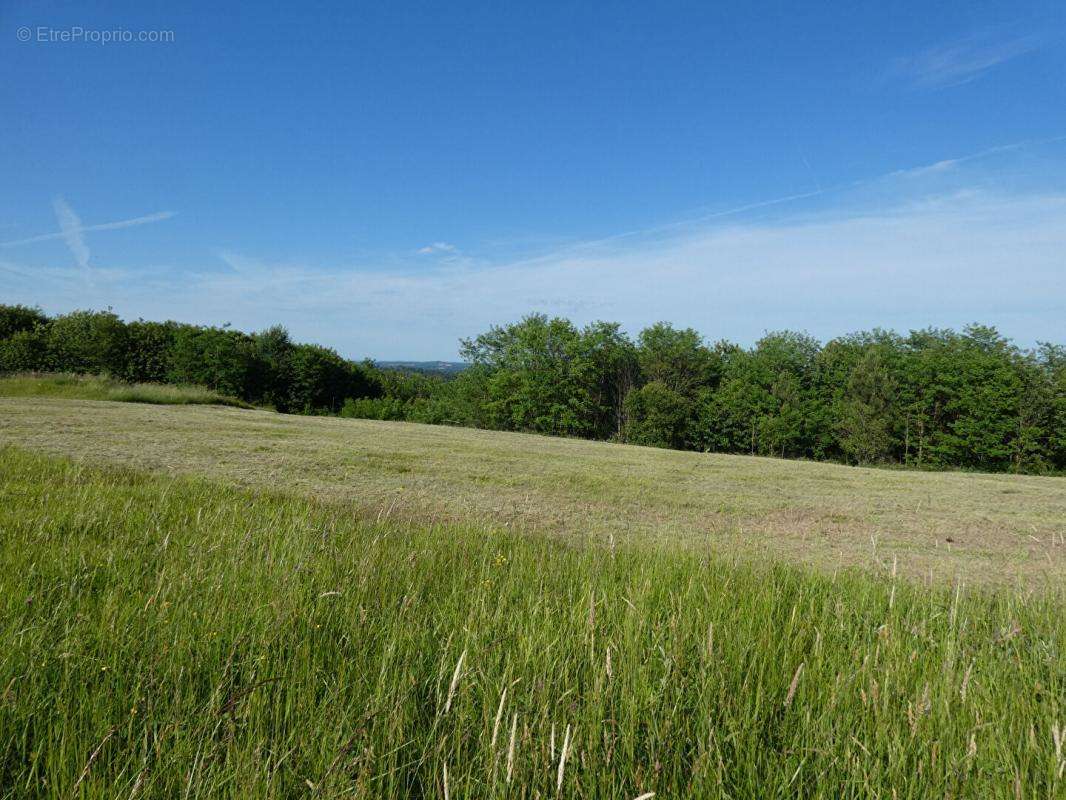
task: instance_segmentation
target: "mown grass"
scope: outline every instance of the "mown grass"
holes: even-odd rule
[[[128,383],[107,376],[60,373],[21,373],[0,376],[0,397],[41,397],[88,400],[98,400],[173,405],[222,405],[246,408],[252,407],[238,399],[221,394],[202,386],[143,383]]]
[[[892,571],[931,582],[995,583],[1023,589],[1066,585],[1066,481],[1056,477],[908,472],[732,455],[698,453],[523,434],[405,423],[293,415],[202,406],[175,406],[0,397],[0,443],[75,457],[89,464],[111,464],[204,477],[224,483],[286,491],[361,506],[366,517],[383,511],[412,523],[492,524],[574,540],[593,540],[601,543],[652,540],[751,559],[789,561],[830,571],[850,565],[883,575]]]
[[[791,567],[742,565],[675,550],[629,545],[611,550],[469,526],[412,527],[392,521],[362,522],[343,505],[125,470],[92,468],[8,448],[0,452],[0,781],[3,797],[278,797],[558,797],[840,798],[1046,798],[1063,796],[1066,765],[1066,619],[1061,595],[926,588],[844,572],[832,576]]]

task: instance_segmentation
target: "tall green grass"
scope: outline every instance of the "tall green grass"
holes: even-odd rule
[[[3,797],[122,798],[450,797],[711,798],[1045,798],[1065,796],[1066,632],[1062,598],[926,588],[850,575],[818,575],[778,566],[741,566],[683,553],[635,548],[608,550],[475,528],[408,528],[383,520],[360,523],[345,508],[276,495],[244,493],[211,483],[92,468],[6,449],[0,453],[0,787]]]
[[[214,404],[250,408],[248,404],[238,399],[220,394],[203,386],[157,384],[151,383],[127,383],[107,376],[60,373],[22,373],[9,375],[0,375],[0,397],[47,397],[71,399],[103,400],[160,404]]]

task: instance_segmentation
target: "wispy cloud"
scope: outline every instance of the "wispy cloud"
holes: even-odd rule
[[[1005,39],[996,39],[986,35],[976,35],[933,47],[914,55],[898,59],[890,68],[890,75],[905,80],[918,89],[940,89],[966,84],[980,77],[993,68],[1038,49],[1045,43],[1044,37],[1033,35],[1018,36]]]
[[[425,246],[417,250],[418,254],[423,255],[438,254],[442,253],[447,254],[453,254],[458,252],[458,248],[454,245],[450,243],[442,241],[438,241]]]
[[[830,197],[902,178],[920,178],[951,171],[970,162],[978,161],[1000,154],[1013,152],[1033,147],[1066,142],[1066,135],[1036,140],[1023,140],[989,148],[976,152],[893,171],[870,178],[853,180],[808,191],[752,202],[711,211],[661,225],[636,229],[593,240],[588,240],[567,245],[564,251],[573,252],[614,244],[627,239],[644,239],[655,236],[665,235],[743,215],[748,212],[777,207],[787,208],[806,200],[823,197]]]
[[[402,272],[264,261],[228,254],[230,269],[200,272],[120,271],[98,274],[91,294],[73,282],[70,269],[8,275],[6,294],[25,303],[45,298],[62,308],[113,303],[122,314],[216,323],[227,321],[252,330],[282,320],[298,337],[329,343],[351,357],[451,357],[458,339],[533,310],[568,315],[580,323],[599,318],[620,320],[632,331],[661,318],[696,327],[708,336],[753,341],[764,329],[799,328],[824,337],[874,325],[908,327],[988,321],[1028,341],[1062,338],[1059,322],[1066,314],[1066,275],[1061,268],[1061,254],[1066,251],[1066,193],[1014,196],[970,190],[910,201],[859,214],[839,210],[810,216],[694,227],[669,236],[623,241],[479,270],[447,267]]]
[[[1061,264],[1066,248],[1066,189],[1007,192],[962,168],[983,154],[973,153],[927,165],[810,194],[820,199],[814,206],[795,195],[739,205],[680,223],[554,249],[532,258],[506,260],[410,257],[405,267],[382,269],[373,264],[324,265],[300,261],[280,262],[222,251],[216,268],[197,271],[150,268],[97,270],[95,287],[86,291],[73,268],[35,268],[0,262],[0,288],[16,302],[48,302],[54,310],[113,304],[122,315],[216,323],[227,321],[249,330],[284,321],[298,338],[326,343],[353,357],[451,358],[458,339],[534,310],[566,315],[580,323],[599,318],[619,320],[632,332],[661,318],[692,326],[712,338],[727,337],[750,343],[766,329],[800,328],[822,337],[879,324],[904,329],[932,324],[958,326],[977,319],[997,324],[1026,344],[1039,339],[1061,340],[1061,319],[1066,317],[1066,275]],[[745,212],[776,208],[773,217]],[[996,149],[1008,154],[1023,144]]]
[[[890,178],[896,177],[919,178],[949,172],[970,162],[978,161],[998,155],[1043,145],[1054,144],[1066,141],[1066,135],[1036,140],[1025,140],[997,146],[961,156],[940,160],[930,164],[916,166],[894,171],[883,177]]]

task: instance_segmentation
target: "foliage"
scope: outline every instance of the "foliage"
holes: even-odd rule
[[[176,333],[181,326],[173,322],[153,322],[139,319],[126,325],[127,350],[122,374],[125,379],[132,382],[148,382],[161,383],[166,381],[170,364],[170,357],[174,344]]]
[[[716,386],[720,375],[720,357],[706,347],[698,333],[692,329],[677,330],[668,323],[660,322],[642,331],[638,340],[637,358],[644,379],[650,383],[660,383],[681,397],[693,398],[701,388]]]
[[[305,398],[294,397],[294,386],[295,374],[294,353],[296,346],[292,341],[288,332],[283,326],[276,325],[252,335],[252,347],[259,369],[263,375],[259,402],[273,407],[280,412],[288,412],[303,409],[303,404],[294,409],[294,404]],[[303,385],[307,386],[306,377]]]
[[[224,394],[258,400],[262,397],[265,371],[263,363],[257,356],[252,338],[240,332],[219,328],[181,326],[176,330],[171,350],[167,376],[168,382],[202,385]]]
[[[103,375],[133,384],[168,384],[204,387],[213,398],[222,396],[254,404],[273,406],[278,410],[308,413],[336,413],[348,397],[373,397],[381,395],[381,387],[367,366],[346,360],[332,350],[317,345],[294,343],[285,329],[278,325],[251,335],[223,327],[210,327],[141,320],[126,323],[110,311],[76,311],[50,319],[37,309],[0,304],[0,372],[13,373],[40,371]]]
[[[627,441],[636,444],[679,449],[685,447],[691,413],[691,403],[681,394],[662,381],[653,381],[627,394],[625,406],[629,422],[625,432]]]
[[[0,305],[0,341],[5,340],[18,333],[25,332],[31,332],[47,325],[49,321],[47,316],[38,308],[34,308],[21,305]]]
[[[119,375],[123,372],[128,344],[127,328],[120,318],[112,312],[75,311],[53,319],[47,327],[48,364],[52,370],[62,371]]]
[[[0,342],[0,372],[18,372],[35,371],[45,369],[48,364],[48,350],[47,341],[41,329],[33,330],[19,330]]]
[[[335,413],[379,419],[393,419],[630,442],[665,447],[935,469],[953,468],[1036,473],[1066,471],[1066,348],[1048,343],[1024,352],[988,326],[971,325],[960,332],[930,328],[901,335],[879,329],[842,336],[823,345],[806,334],[786,331],[769,333],[748,349],[725,341],[709,346],[696,331],[659,322],[641,331],[635,342],[616,323],[596,322],[580,328],[565,319],[536,314],[461,341],[461,354],[471,366],[456,375],[429,374],[350,361],[328,348],[294,342],[280,325],[250,335],[235,330],[139,320],[126,324],[110,312],[78,311],[50,320],[35,309],[0,305],[0,326],[12,332],[0,341],[0,371],[50,370],[110,374],[130,381],[196,384],[245,401],[295,413]]]
[[[331,349],[315,345],[302,344],[295,347],[292,354],[292,380],[288,406],[292,410],[305,412],[322,411],[338,412],[347,398],[368,396],[371,391],[371,384],[361,369],[356,365],[344,359]]]
[[[588,386],[580,382],[580,333],[568,320],[558,318],[550,319],[543,315],[530,315],[518,323],[502,327],[495,327],[473,339],[462,341],[461,354],[466,361],[490,368],[488,414],[493,427],[563,435],[581,435],[587,432],[589,403]]]
[[[837,402],[838,431],[841,447],[845,454],[860,464],[883,462],[891,455],[892,440],[896,411],[894,405],[896,394],[895,379],[878,348],[866,349],[848,375],[846,389]]]
[[[375,398],[365,397],[363,398],[350,398],[345,401],[340,411],[340,417],[379,420],[401,421],[409,419],[410,414],[409,403],[397,398],[389,397]]]
[[[580,331],[567,321],[535,315],[467,342],[464,355],[481,367],[482,409],[487,412],[486,427],[621,439],[636,443],[729,452],[848,461],[862,464],[895,463],[926,468],[956,467],[990,471],[1039,472],[1066,468],[1063,456],[1063,349],[1048,345],[1035,352],[1021,351],[991,328],[971,325],[962,332],[928,329],[903,337],[881,330],[841,337],[823,346],[809,336],[788,331],[768,334],[748,350],[726,342],[708,348],[694,331],[659,323],[644,330],[634,345],[614,326],[606,326],[616,337],[606,368],[588,369],[588,349],[581,346],[594,326]],[[622,401],[612,430],[609,410],[620,395]],[[604,401],[604,385],[617,386],[613,399]]]

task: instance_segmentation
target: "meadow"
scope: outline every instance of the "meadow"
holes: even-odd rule
[[[1057,479],[869,470],[395,423],[295,417],[231,408],[6,398],[0,409],[0,797],[105,797],[392,797],[1049,798],[1066,796],[1066,619],[1061,585],[1064,487]]]
[[[485,524],[604,547],[614,542],[656,543],[752,560],[776,559],[830,571],[850,567],[883,576],[895,572],[922,581],[1005,584],[1025,590],[1066,584],[1066,481],[1053,477],[861,468],[792,460],[688,452],[524,434],[394,422],[287,415],[244,409],[0,397],[0,442],[73,457],[89,464],[107,463],[212,479],[248,488],[277,488],[299,496],[346,504],[366,519],[384,516],[416,524]]]

